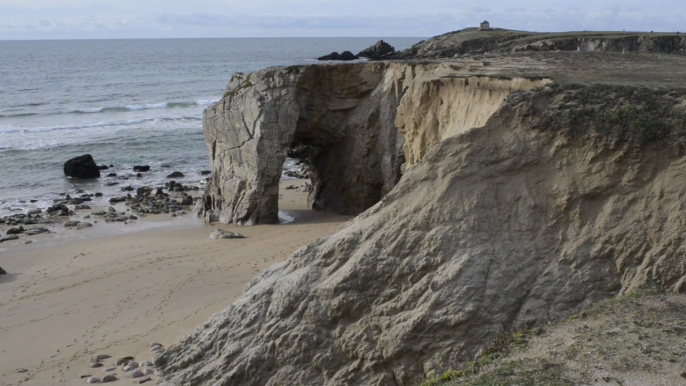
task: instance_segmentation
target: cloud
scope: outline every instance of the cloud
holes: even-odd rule
[[[254,0],[250,2],[229,0],[196,0],[194,9],[216,9],[218,12],[186,12],[189,2],[176,0],[149,0],[144,2],[129,0],[0,0],[0,39],[17,38],[87,38],[110,37],[211,37],[332,36],[431,36],[475,25],[484,19],[490,20],[493,26],[514,29],[542,31],[596,30],[684,30],[685,15],[678,10],[682,3],[669,1],[656,5],[630,0],[601,7],[587,0],[571,2],[558,2],[552,7],[549,1],[532,0],[519,2],[515,7],[509,1],[493,0],[486,6],[476,1],[423,0],[423,5],[411,0],[381,1],[372,3],[358,0],[341,1],[269,0]],[[365,15],[356,15],[358,9],[365,9]],[[53,11],[38,10],[37,4]]]

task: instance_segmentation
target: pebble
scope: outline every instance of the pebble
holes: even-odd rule
[[[99,368],[105,366],[102,363],[98,362],[94,362],[89,365],[90,368]]]
[[[158,347],[156,346],[162,347],[162,344],[155,342],[153,344],[152,342],[150,346],[151,348]]]
[[[137,382],[138,384],[142,384],[148,382],[152,380],[151,377],[147,376],[146,377],[138,379]]]
[[[146,368],[142,370],[143,374],[146,375],[150,375],[154,374],[154,370],[150,368]]]
[[[140,367],[154,367],[153,363],[149,361],[145,361],[140,364]]]
[[[117,378],[115,374],[109,374],[105,376],[102,381],[104,382],[102,383],[112,382],[117,380]]]
[[[143,372],[137,369],[133,370],[128,372],[129,376],[130,376],[135,379],[135,378],[139,378],[144,376]]]
[[[16,373],[26,373],[29,371],[26,369],[20,368],[22,369],[18,369],[17,368]]]
[[[81,375],[80,378],[83,379],[91,377],[93,375]]]
[[[101,383],[101,380],[95,377],[89,377],[86,382],[90,384],[94,384]]]
[[[134,357],[128,356],[127,357],[123,357],[119,359],[115,362],[115,365],[118,366],[126,364],[134,360]]]

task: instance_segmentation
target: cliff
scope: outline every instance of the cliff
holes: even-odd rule
[[[434,37],[418,43],[409,49],[393,54],[389,58],[395,59],[426,59],[449,58],[465,55],[492,53],[541,52],[560,51],[603,52],[628,53],[636,52],[686,55],[686,35],[679,33],[595,32],[540,33],[499,29],[481,30],[470,28]]]
[[[332,235],[298,250],[290,259],[267,270],[247,285],[244,296],[154,359],[166,384],[265,385],[412,385],[469,361],[506,329],[519,324],[536,325],[577,312],[598,301],[641,289],[686,293],[686,266],[683,236],[686,181],[686,158],[682,157],[686,135],[686,98],[681,67],[666,66],[683,60],[636,59],[638,78],[622,78],[624,62],[613,56],[588,56],[596,62],[592,71],[578,66],[577,57],[555,55],[544,57],[506,57],[487,63],[471,61],[384,63],[275,69],[235,77],[224,99],[206,111],[206,132],[213,162],[213,181],[206,197],[207,211],[224,220],[246,223],[272,220],[276,196],[272,185],[287,151],[296,143],[308,143],[314,173],[312,202],[325,208],[363,208],[379,197],[380,201]],[[339,188],[327,190],[327,181],[337,178]],[[397,152],[404,141],[405,168]]]

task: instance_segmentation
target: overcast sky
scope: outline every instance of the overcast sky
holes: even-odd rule
[[[495,27],[540,31],[602,30],[625,30],[686,31],[686,0],[626,0],[620,1],[586,0],[565,1],[545,0],[492,1],[425,0],[158,0],[0,0],[0,39],[141,38],[208,37],[277,37],[372,36],[376,37],[409,36],[426,37],[475,25],[486,18]]]

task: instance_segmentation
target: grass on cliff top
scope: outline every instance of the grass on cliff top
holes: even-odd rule
[[[651,142],[661,141],[672,146],[681,154],[686,153],[686,89],[667,90],[638,87],[602,85],[591,85],[585,86],[569,85],[559,90],[552,88],[533,97],[555,99],[554,103],[545,103],[544,107],[537,107],[537,100],[531,100],[525,115],[531,118],[533,127],[543,131],[557,131],[573,137],[589,135],[605,145],[627,144],[631,146],[639,146]]]
[[[673,296],[644,293],[636,293],[604,301],[579,314],[541,329],[520,328],[504,333],[489,346],[477,360],[436,378],[425,381],[421,386],[504,386],[508,385],[545,386],[561,386],[585,384],[612,385],[634,384],[653,385],[671,385],[686,384],[686,295]]]

